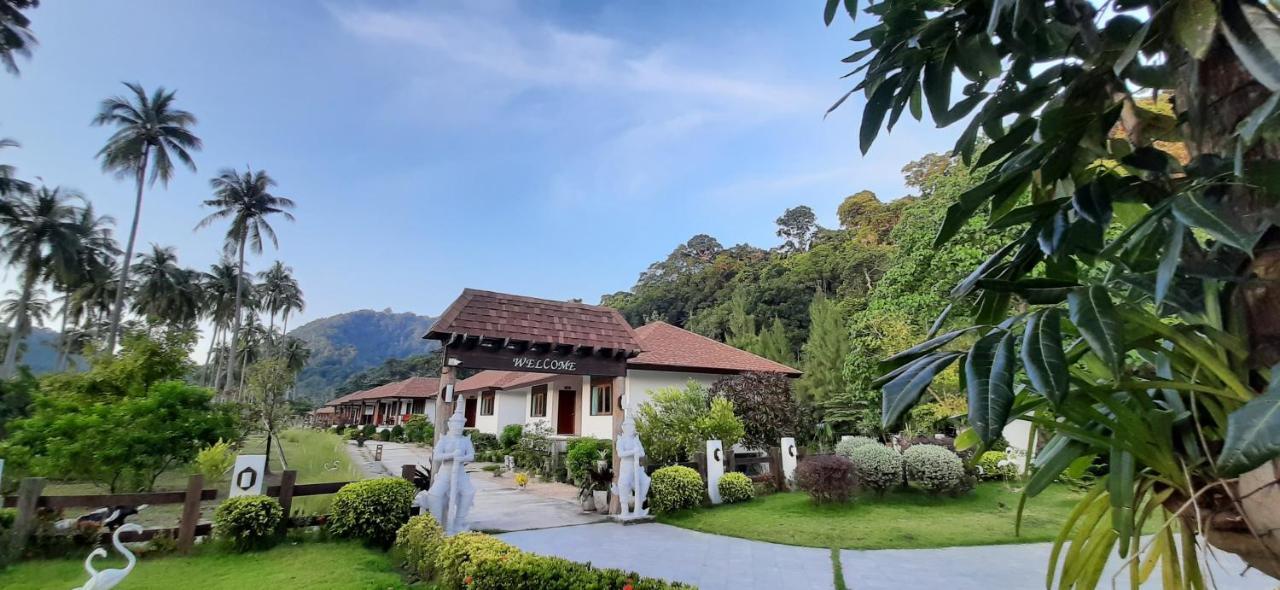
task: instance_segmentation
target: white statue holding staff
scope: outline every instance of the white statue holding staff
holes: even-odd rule
[[[447,435],[442,437],[433,451],[434,479],[428,491],[427,504],[431,513],[450,535],[467,529],[467,516],[474,500],[475,490],[468,475],[463,468],[465,464],[474,460],[475,454],[472,442],[463,432],[465,421],[463,414],[463,399],[456,400],[456,410],[448,421]]]
[[[641,518],[648,516],[648,509],[644,507],[650,481],[640,461],[646,455],[643,446],[636,432],[632,408],[627,405],[624,410],[624,418],[616,442],[619,464],[618,480],[613,489],[614,494],[618,497],[621,511],[618,518],[625,520]]]

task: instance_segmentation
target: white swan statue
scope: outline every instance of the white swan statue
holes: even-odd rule
[[[108,590],[117,586],[133,569],[137,561],[135,556],[123,544],[120,539],[121,534],[125,532],[141,533],[144,528],[133,522],[122,526],[116,530],[112,536],[112,543],[115,549],[126,559],[127,563],[123,569],[115,568],[98,571],[94,569],[91,563],[95,557],[107,557],[107,551],[100,547],[93,550],[85,560],[85,570],[91,576],[86,583],[74,590]]]

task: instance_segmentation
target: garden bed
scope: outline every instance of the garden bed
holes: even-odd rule
[[[1036,497],[1028,500],[1023,519],[1021,535],[1015,537],[1015,521],[1020,492],[1012,486],[997,482],[979,484],[973,493],[958,497],[932,496],[913,489],[902,490],[879,497],[866,493],[845,504],[816,505],[802,492],[772,494],[746,503],[688,510],[660,516],[659,520],[667,524],[704,532],[791,545],[848,549],[926,548],[1052,541],[1081,494],[1064,486],[1052,486]]]
[[[172,555],[141,559],[121,587],[133,590],[169,590],[174,588],[195,587],[211,590],[240,590],[246,588],[306,588],[310,590],[378,590],[410,588],[394,568],[388,554],[354,543],[307,542],[296,544],[284,544],[268,551],[252,553],[230,553],[211,546],[201,548],[193,556],[183,557]],[[83,569],[83,555],[73,559],[36,560],[24,562],[0,571],[0,587],[9,590],[32,590],[52,588],[74,588],[84,583],[87,577]],[[96,568],[121,567],[122,562],[113,551],[112,558],[94,562]]]

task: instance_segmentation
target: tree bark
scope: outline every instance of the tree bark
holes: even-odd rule
[[[237,274],[235,285],[233,329],[230,335],[230,349],[227,361],[226,378],[224,387],[229,388],[232,381],[232,369],[235,365],[236,347],[240,334],[241,320],[242,288],[242,280],[244,272],[244,255],[246,236],[239,236]]]
[[[37,273],[36,265],[29,264],[24,273],[22,287],[14,320],[14,326],[10,333],[5,354],[3,368],[3,376],[7,378],[12,377],[16,370],[17,352],[29,329],[29,319],[28,310]]]
[[[106,348],[107,354],[114,354],[120,326],[125,292],[128,286],[128,282],[133,253],[140,220],[146,169],[149,158],[150,145],[145,145],[142,153],[141,162],[137,172],[135,206],[131,228],[125,251],[122,258],[120,280],[117,286],[113,304]]]
[[[68,317],[70,311],[71,295],[69,291],[65,294],[61,317],[61,324],[59,342],[59,352],[55,366],[56,370],[62,371],[69,352],[69,344],[67,335]]]

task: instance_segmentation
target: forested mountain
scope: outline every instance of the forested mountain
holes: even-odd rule
[[[31,332],[24,341],[21,357],[17,364],[27,366],[33,374],[38,375],[53,372],[57,369],[59,338],[58,332],[47,328],[33,327]],[[84,368],[84,359],[78,355],[70,355],[70,362],[74,368]],[[0,327],[0,340],[8,339],[3,335],[8,331],[8,327]]]
[[[331,399],[337,388],[355,374],[382,364],[389,359],[401,359],[427,354],[435,349],[436,344],[422,339],[436,318],[409,313],[397,313],[387,309],[380,311],[362,310],[345,313],[315,320],[290,331],[290,335],[303,341],[312,352],[309,361],[298,377],[297,396],[320,403]]]
[[[396,358],[388,359],[378,366],[364,370],[349,377],[334,389],[333,396],[339,396],[414,377],[435,377],[439,375],[442,358],[438,352],[431,353],[404,358]]]
[[[848,196],[838,209],[839,228],[822,228],[809,206],[792,207],[777,219],[780,244],[767,249],[745,244],[725,247],[709,235],[697,235],[643,272],[634,288],[603,297],[602,303],[620,309],[634,326],[659,319],[802,368],[807,374],[797,385],[797,395],[830,421],[846,429],[872,433],[878,428],[879,394],[871,386],[877,360],[919,341],[950,301],[949,290],[1003,241],[998,232],[980,231],[985,220],[973,220],[944,248],[931,245],[948,207],[974,182],[966,166],[948,156],[930,154],[904,167],[905,183],[916,193],[886,202],[867,190]],[[919,411],[919,420],[946,419],[965,403],[955,380],[934,389],[937,402]],[[827,295],[815,304],[818,292]]]

